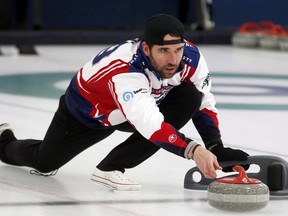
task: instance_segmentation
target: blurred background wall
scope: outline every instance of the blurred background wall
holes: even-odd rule
[[[197,22],[197,13],[199,16],[199,0],[80,0],[0,0],[0,43],[14,43],[18,36],[17,40],[24,40],[23,36],[36,37],[32,34],[28,35],[23,35],[7,33],[7,30],[33,30],[52,31],[81,30],[129,31],[141,30],[146,19],[156,13],[168,13],[176,16],[184,23],[188,31],[194,31],[189,35],[195,35],[193,39],[200,42],[207,41],[207,38],[211,39],[217,42],[217,36],[224,38],[231,36],[231,32],[238,28],[243,22],[250,22],[271,21],[286,28],[288,23],[288,0],[214,0],[211,9],[211,19],[213,19],[213,28],[209,28],[209,30],[213,29],[213,37],[210,37],[212,33],[201,33],[202,39],[197,38],[197,31],[204,29],[200,27],[192,29],[193,23]],[[46,36],[42,34],[42,41],[49,42],[50,35],[46,32]],[[100,38],[94,41],[92,37],[85,41],[97,42],[102,42],[104,34]],[[62,33],[58,38],[62,35],[67,37],[72,35]],[[39,38],[33,38],[38,43]],[[70,42],[77,41],[76,37]],[[114,40],[107,41],[107,43],[114,42]],[[106,38],[112,37],[110,33]],[[212,0],[205,0],[212,3]],[[27,39],[30,43],[32,39]]]
[[[152,15],[156,13],[169,13],[174,15],[181,19],[188,25],[195,21],[195,0],[80,0],[14,0],[0,0],[0,9],[1,25],[11,29],[15,26],[17,9],[27,16],[27,20],[24,24],[28,27],[32,27],[35,21],[34,16],[40,16],[37,25],[41,25],[42,29],[55,28],[63,28],[67,29],[72,28],[104,28],[109,29],[119,28],[123,29],[136,28],[141,28],[145,20]],[[215,22],[215,27],[220,28],[236,28],[242,23],[247,21],[254,22],[269,20],[281,25],[287,25],[288,21],[288,0],[213,0],[213,18]]]

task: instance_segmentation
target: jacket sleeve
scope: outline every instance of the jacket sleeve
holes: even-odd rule
[[[149,82],[145,75],[140,73],[133,73],[129,73],[119,74],[113,77],[109,84],[111,93],[118,107],[122,112],[124,116],[137,131],[144,137],[164,149],[179,156],[187,158],[188,151],[192,145],[191,140],[187,138],[172,126],[164,121],[164,117],[156,104],[155,99],[151,95],[151,87],[149,86]]]
[[[209,73],[208,67],[204,58],[200,52],[199,63],[193,75],[190,80],[203,95],[202,102],[200,109],[192,118],[194,124],[202,139],[205,144],[206,149],[215,144],[222,144],[221,137],[221,133],[219,127],[219,123],[217,115],[218,111],[215,106],[216,102],[214,96],[211,92],[211,81],[212,83],[211,77]]]

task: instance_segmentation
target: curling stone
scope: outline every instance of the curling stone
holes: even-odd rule
[[[288,51],[288,31],[287,31],[286,35],[287,33],[287,35],[280,40],[279,45],[281,50],[283,50]]]
[[[261,33],[256,23],[245,23],[240,26],[239,30],[235,32],[232,36],[231,40],[233,45],[235,46],[244,47],[257,47],[259,44],[259,39],[260,39],[262,34]]]
[[[261,48],[275,50],[275,49],[279,49],[280,47],[279,37],[275,35],[266,35],[264,36],[260,39],[259,44]]]
[[[259,43],[261,48],[270,49],[279,49],[280,47],[280,42],[285,35],[285,32],[283,28],[279,25],[274,25],[273,28],[270,29],[266,31],[262,38],[260,39]]]
[[[220,162],[220,164],[223,168],[238,165],[243,165],[247,164],[251,165],[254,164],[260,166],[260,172],[249,172],[249,177],[254,178],[259,180],[263,183],[267,185],[270,191],[270,196],[279,199],[287,199],[288,195],[288,162],[281,158],[276,156],[264,155],[258,155],[256,156],[248,156],[248,159],[245,161],[232,161]],[[184,188],[188,189],[199,190],[208,190],[208,185],[214,181],[213,179],[209,179],[204,176],[200,171],[197,166],[192,168],[186,173],[184,181]],[[196,174],[200,174],[201,177],[200,181],[195,178]],[[233,174],[225,177],[235,177],[235,175]]]
[[[263,183],[259,179],[248,178],[248,177],[243,167],[239,166],[234,166],[233,169],[235,172],[239,172],[239,175],[233,178],[231,177],[221,178],[209,184],[208,189],[208,203],[212,206],[219,209],[231,211],[250,211],[257,210],[263,208],[268,204],[269,198],[269,188]]]

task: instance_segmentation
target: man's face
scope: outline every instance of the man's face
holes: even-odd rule
[[[183,56],[184,47],[184,43],[175,44],[171,45],[153,45],[153,46],[150,51],[148,46],[144,41],[143,44],[143,49],[145,54],[149,57],[151,64],[154,68],[159,74],[162,78],[169,78],[173,77],[175,73],[176,73],[180,63]],[[180,37],[175,37],[168,34],[163,37],[165,41],[181,39]]]

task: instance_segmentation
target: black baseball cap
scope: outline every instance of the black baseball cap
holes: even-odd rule
[[[156,14],[148,19],[145,24],[143,37],[141,39],[149,44],[158,45],[165,45],[183,43],[184,29],[183,24],[175,17],[171,15],[165,14]],[[164,40],[164,36],[168,34],[174,34],[178,35],[182,38],[178,40]]]

